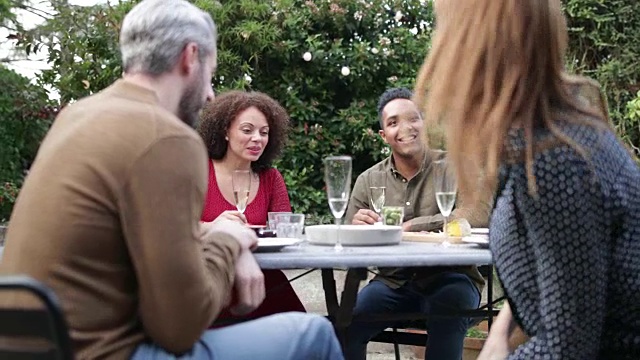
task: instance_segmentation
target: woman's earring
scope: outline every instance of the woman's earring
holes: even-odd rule
[[[225,136],[225,140],[228,141],[229,141],[229,140],[228,136]]]

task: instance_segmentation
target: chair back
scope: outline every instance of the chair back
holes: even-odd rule
[[[67,325],[56,297],[52,290],[41,283],[27,276],[0,276],[0,295],[3,293],[21,291],[37,297],[45,307],[38,309],[9,308],[4,306],[0,307],[0,359],[7,360],[73,360],[73,355]]]

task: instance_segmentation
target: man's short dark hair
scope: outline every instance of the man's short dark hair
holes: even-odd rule
[[[397,99],[406,99],[411,100],[413,95],[412,91],[406,88],[392,88],[387,90],[383,93],[379,99],[378,104],[378,109],[377,107],[379,119],[380,129],[384,129],[383,119],[382,114],[384,107],[390,102]]]

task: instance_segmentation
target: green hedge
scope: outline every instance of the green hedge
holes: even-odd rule
[[[289,111],[293,120],[293,131],[284,155],[277,165],[285,177],[295,211],[318,215],[325,222],[328,210],[323,189],[322,158],[331,154],[349,154],[355,157],[354,176],[385,156],[388,151],[377,135],[376,100],[386,88],[401,85],[411,87],[430,44],[432,17],[431,3],[420,0],[336,0],[329,1],[293,0],[229,0],[225,1],[195,0],[195,4],[211,13],[219,28],[219,69],[213,83],[219,92],[228,89],[252,89],[266,92],[281,102]],[[640,142],[640,129],[627,106],[640,88],[638,53],[640,49],[640,3],[636,0],[568,0],[564,2],[570,28],[570,52],[567,61],[571,70],[594,78],[602,84],[608,97],[612,120],[629,146],[637,149]],[[44,26],[23,35],[21,46],[32,50],[49,46],[51,70],[43,73],[40,82],[58,89],[64,102],[80,98],[109,85],[121,72],[117,42],[120,20],[136,1],[125,1],[113,6],[74,7],[54,1],[56,16]]]
[[[565,0],[565,9],[568,19],[570,38],[568,63],[571,70],[593,78],[602,85],[608,100],[611,118],[619,133],[625,141],[634,151],[640,157],[640,127],[637,120],[630,117],[627,108],[629,102],[633,100],[640,89],[640,22],[640,2],[636,0]]]
[[[313,221],[327,221],[328,207],[323,189],[322,158],[331,154],[349,154],[355,157],[354,176],[388,154],[378,135],[376,104],[378,96],[389,86],[411,86],[429,45],[431,17],[431,6],[422,6],[420,0],[400,1],[381,0],[324,2],[293,0],[264,1],[260,0],[234,0],[221,3],[204,0],[194,3],[212,14],[219,28],[219,69],[213,82],[218,92],[230,89],[260,90],[269,94],[286,106],[293,120],[291,138],[282,158],[276,165],[283,173],[295,211],[318,215]],[[58,16],[26,36],[22,46],[51,47],[49,58],[52,69],[44,72],[38,81],[59,90],[63,103],[88,95],[109,85],[121,72],[117,42],[119,23],[135,1],[111,6],[78,7],[57,5]],[[55,36],[57,47],[51,46],[52,34],[64,34]]]
[[[0,66],[0,117],[0,171],[0,223],[8,219],[26,171],[29,167],[34,158],[41,140],[48,129],[55,113],[55,108],[48,102],[46,92],[39,87],[30,84],[29,80],[4,67]]]

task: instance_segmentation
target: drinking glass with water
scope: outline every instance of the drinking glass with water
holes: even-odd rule
[[[302,239],[303,235],[305,216],[304,214],[292,214],[283,213],[275,215],[276,231],[278,238],[291,238]]]
[[[267,225],[269,230],[276,230],[277,226],[277,223],[276,216],[283,214],[291,214],[291,212],[268,212],[268,221]]]
[[[397,226],[402,226],[404,217],[404,207],[398,206],[384,206],[382,209],[382,216],[384,225]]]

